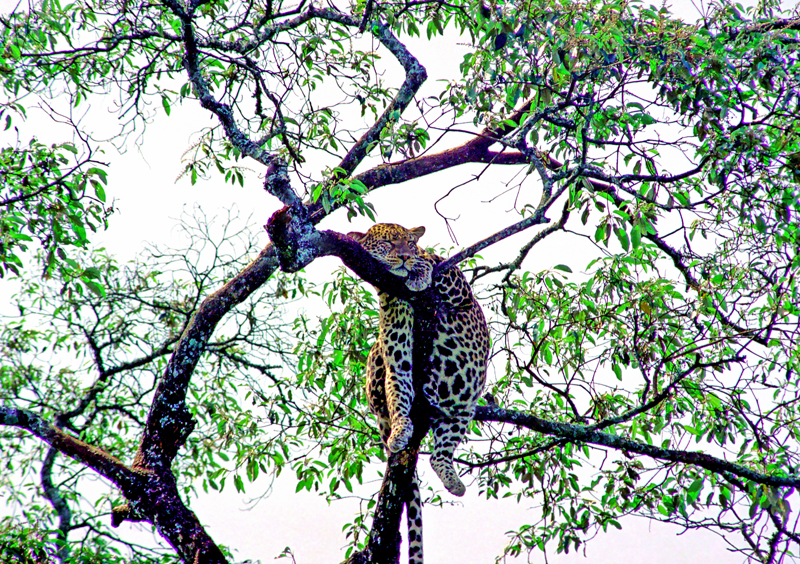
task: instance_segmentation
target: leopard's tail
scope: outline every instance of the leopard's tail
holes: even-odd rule
[[[407,504],[406,509],[409,551],[409,564],[423,564],[422,515],[421,511],[422,505],[418,479],[415,475],[411,485],[411,497]]]

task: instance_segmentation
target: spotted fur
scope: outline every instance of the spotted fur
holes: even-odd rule
[[[485,384],[486,364],[490,346],[488,329],[482,312],[463,273],[457,268],[448,269],[432,281],[433,267],[444,259],[421,249],[416,243],[425,231],[424,226],[408,230],[396,224],[376,224],[365,233],[350,233],[371,255],[385,265],[393,274],[407,278],[406,285],[412,291],[423,291],[433,283],[442,305],[438,313],[439,331],[434,341],[431,359],[432,370],[421,385],[426,398],[438,414],[431,425],[434,443],[430,464],[447,490],[458,497],[466,491],[453,465],[453,452],[465,436],[479,397]],[[413,310],[408,302],[379,292],[380,318],[378,339],[371,349],[367,361],[367,395],[370,408],[377,418],[382,440],[390,452],[397,452],[405,448],[413,433],[410,411],[414,396],[412,373],[413,329]],[[421,521],[418,485],[414,483],[415,497],[407,508],[409,518],[410,560],[414,563],[422,563]]]

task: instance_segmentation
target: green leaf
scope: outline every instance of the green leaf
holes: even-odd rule
[[[605,240],[606,236],[606,224],[601,224],[597,226],[595,233],[594,238],[596,242],[601,242]]]
[[[98,199],[102,202],[106,202],[106,194],[104,189],[100,183],[94,183],[93,186],[95,190],[95,193]]]
[[[99,177],[102,183],[107,185],[107,172],[103,169],[96,167],[92,167],[87,170],[87,175],[94,175]]]
[[[615,227],[614,231],[624,251],[629,251],[630,247],[630,241],[627,233],[625,229],[619,227]]]
[[[100,297],[105,297],[106,293],[105,287],[91,280],[82,278],[81,281],[91,292]]]
[[[77,243],[81,244],[86,241],[86,231],[82,221],[79,217],[71,217],[71,226],[73,231],[77,235],[78,239]]]
[[[92,279],[101,279],[101,272],[99,268],[93,267],[89,267],[83,271],[83,276]]]
[[[632,245],[635,250],[639,248],[641,244],[641,231],[638,226],[634,226],[631,230],[630,239]]]

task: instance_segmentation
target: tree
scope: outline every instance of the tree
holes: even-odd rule
[[[74,124],[81,143],[12,145],[2,152],[3,264],[5,275],[19,279],[18,315],[2,328],[2,439],[5,498],[26,508],[27,522],[7,518],[1,530],[4,554],[16,562],[59,561],[228,562],[231,556],[210,537],[186,501],[200,488],[242,490],[261,474],[293,469],[299,486],[335,498],[340,487],[351,490],[375,460],[386,460],[362,400],[363,367],[374,330],[375,300],[360,280],[412,301],[415,308],[415,374],[423,372],[435,307],[429,294],[411,295],[348,237],[315,227],[331,213],[376,217],[370,194],[406,181],[479,162],[481,173],[462,172],[464,183],[480,181],[496,169],[512,170],[515,201],[502,230],[455,253],[436,270],[463,264],[492,322],[495,377],[475,418],[472,444],[459,463],[487,497],[513,496],[540,509],[534,522],[521,524],[506,552],[575,549],[628,514],[718,532],[747,560],[778,563],[797,555],[800,540],[789,500],[798,484],[798,316],[800,136],[800,19],[769,0],[749,9],[727,2],[714,3],[692,24],[665,9],[628,2],[358,2],[348,6],[213,0],[63,4],[47,1],[3,17],[3,112],[8,130],[37,99],[54,105],[66,95],[74,108],[112,93],[123,121],[117,142],[144,130],[159,110],[168,116],[176,104],[198,104],[216,119],[190,150],[185,172],[191,181],[217,171],[226,182],[245,184],[244,166],[259,166],[265,190],[284,205],[266,223],[272,243],[245,265],[250,235],[236,227],[217,238],[202,215],[191,223],[188,250],[155,249],[130,266],[89,247],[89,236],[106,222],[106,171],[94,158],[98,143]],[[351,562],[396,562],[402,507],[422,436],[407,451],[389,457],[380,493],[352,525]],[[469,43],[457,78],[439,87],[438,95],[419,95],[428,73],[416,53],[425,49],[426,37]],[[567,258],[550,270],[527,271],[526,258],[551,243],[593,253],[586,265]],[[110,530],[125,519],[149,522],[172,550],[141,548]],[[338,256],[349,269],[322,282],[296,273],[325,254]],[[477,254],[514,234],[514,255],[490,263]],[[291,305],[322,297],[331,312],[316,322]],[[86,487],[87,474],[100,474],[112,487],[98,495]],[[382,73],[397,62],[405,76]],[[38,473],[33,494],[24,484]],[[40,254],[25,246],[39,239]]]

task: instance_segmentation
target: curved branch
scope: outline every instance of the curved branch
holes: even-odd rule
[[[563,230],[570,215],[569,202],[566,200],[558,221],[550,224],[545,228],[537,232],[528,242],[521,246],[517,256],[511,263],[502,263],[492,267],[477,267],[473,270],[474,274],[472,282],[481,277],[493,272],[508,270],[503,279],[507,284],[512,274],[521,267],[523,262],[532,248],[549,236],[558,231]]]
[[[246,135],[237,125],[231,107],[218,101],[213,95],[210,87],[199,65],[199,48],[194,28],[192,14],[188,13],[179,0],[164,0],[165,5],[181,20],[182,28],[182,34],[185,50],[183,62],[196,96],[200,101],[202,107],[212,112],[220,121],[230,142],[245,155],[267,166],[271,165],[277,156],[266,151]],[[292,193],[274,193],[285,205],[297,205],[300,201],[296,194]]]
[[[355,169],[363,160],[379,138],[380,133],[390,121],[400,116],[412,101],[416,93],[427,78],[427,71],[399,40],[394,36],[389,26],[375,24],[370,29],[383,46],[387,48],[402,66],[406,74],[405,79],[392,102],[387,106],[383,113],[360,139],[355,144],[340,163],[338,167],[344,170],[343,176],[350,176]],[[343,15],[327,9],[320,12],[320,17],[353,27],[360,27],[361,23],[357,18]]]
[[[490,236],[451,256],[436,267],[437,272],[444,269],[453,267],[465,259],[473,256],[481,250],[498,242],[510,236],[525,230],[533,226],[550,222],[544,215],[555,198],[551,198],[538,207],[533,215]],[[541,239],[554,232],[564,228],[565,224],[569,217],[568,202],[567,202],[558,221],[550,226],[538,236],[533,239],[521,249],[519,257],[514,264],[521,263],[528,251]]]

